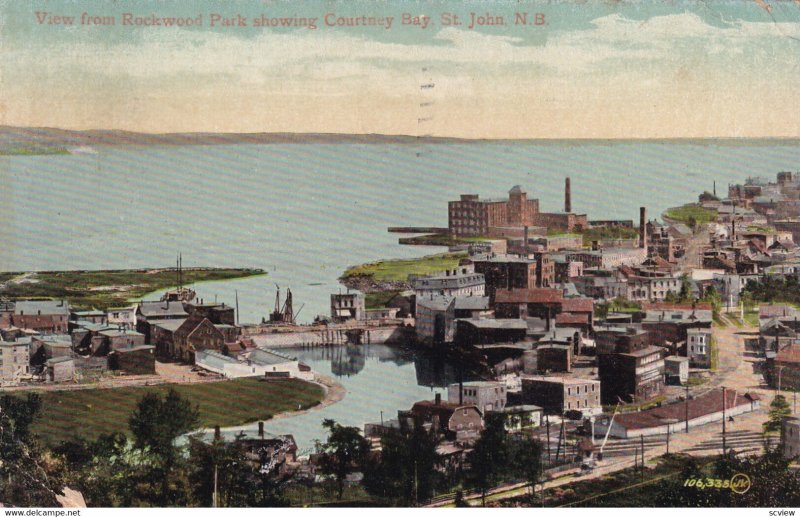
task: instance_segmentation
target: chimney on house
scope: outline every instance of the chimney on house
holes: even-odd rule
[[[570,178],[566,176],[565,183],[565,200],[564,211],[567,213],[571,213],[572,209],[571,202],[571,189]]]
[[[640,217],[639,240],[640,238],[639,247],[646,249],[647,245],[647,232],[646,225],[647,221],[646,216],[646,207],[640,207]]]
[[[264,437],[264,423],[263,421],[259,421],[258,424],[258,434],[259,438],[263,439]]]

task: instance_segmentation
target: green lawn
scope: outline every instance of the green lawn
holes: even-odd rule
[[[664,215],[670,219],[685,223],[689,223],[691,219],[695,220],[697,224],[705,224],[715,221],[718,215],[718,210],[705,208],[698,204],[692,203],[677,207],[671,208],[666,211]]]
[[[8,281],[25,273],[0,273],[0,282],[5,282],[4,286],[0,287],[0,296],[13,299],[66,299],[74,307],[80,309],[89,309],[94,308],[102,310],[112,307],[128,305],[130,300],[138,299],[151,292],[169,288],[176,285],[176,272],[174,268],[162,269],[77,271],[56,271],[31,273],[24,282],[17,283]],[[193,268],[184,270],[184,284],[188,285],[196,282],[226,280],[264,274],[262,269],[237,268]]]
[[[759,314],[757,310],[753,311],[746,311],[744,317],[745,322],[750,326],[758,327],[760,325],[759,318]]]
[[[128,418],[145,392],[152,391],[164,394],[171,387],[199,406],[201,428],[217,426],[225,427],[239,425],[260,420],[265,420],[280,412],[310,407],[319,403],[324,398],[324,391],[320,386],[296,379],[269,381],[253,378],[194,384],[123,388],[41,392],[43,407],[33,427],[45,444],[52,446],[71,438],[81,437],[92,440],[102,434],[117,431],[128,432]]]
[[[365,309],[376,309],[385,308],[390,300],[401,291],[396,290],[390,290],[386,291],[382,291],[371,293],[367,293],[365,296]]]
[[[354,277],[370,277],[377,282],[406,282],[409,275],[429,275],[455,268],[459,265],[459,260],[466,257],[466,253],[445,253],[413,259],[403,260],[385,260],[351,267],[346,270],[342,276],[343,279]]]

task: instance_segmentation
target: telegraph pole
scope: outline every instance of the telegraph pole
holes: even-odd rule
[[[687,382],[686,388],[685,409],[685,430],[687,434],[689,431],[689,386]]]
[[[726,388],[724,385],[722,388],[723,405],[722,408],[722,444],[723,456],[726,455],[726,404],[727,406],[726,398]]]
[[[669,455],[669,451],[670,435],[670,430],[669,425],[667,430],[666,445],[666,455]]]
[[[548,466],[552,466],[551,448],[550,437],[550,432],[549,415],[546,415],[546,426],[547,442],[548,462]]]
[[[644,479],[645,457],[644,439],[644,435],[640,435],[641,453],[641,474],[642,482]]]

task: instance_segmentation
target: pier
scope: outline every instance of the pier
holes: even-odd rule
[[[347,325],[296,325],[278,326],[262,324],[243,327],[242,331],[244,335],[252,339],[257,347],[275,348],[320,347],[341,345],[384,344],[401,343],[413,337],[413,327],[406,327],[400,319],[396,322],[376,322],[372,324],[365,322]]]

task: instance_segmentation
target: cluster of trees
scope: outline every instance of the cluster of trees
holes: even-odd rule
[[[49,451],[41,446],[29,429],[41,407],[41,400],[34,393],[25,399],[7,395],[0,398],[0,502],[16,506],[57,506],[57,497],[66,485],[81,492],[90,506],[125,507],[152,506],[288,506],[284,490],[292,480],[263,470],[237,442],[226,442],[217,436],[209,443],[181,438],[199,425],[197,408],[172,389],[164,396],[154,393],[145,394],[128,421],[129,433],[111,433],[90,441],[82,439],[67,441]],[[380,454],[373,454],[369,443],[356,428],[343,426],[330,420],[324,422],[329,438],[317,444],[318,472],[329,479],[341,500],[349,475],[363,473],[362,486],[376,500],[388,504],[417,505],[429,500],[436,494],[466,488],[479,490],[484,497],[489,489],[507,481],[527,481],[532,485],[538,482],[541,474],[541,444],[527,436],[507,433],[502,415],[488,415],[484,429],[463,463],[445,464],[448,460],[437,452],[442,437],[420,425],[404,427],[383,437]]]
[[[691,282],[687,274],[681,275],[681,285],[678,292],[668,291],[665,296],[665,302],[670,303],[691,303],[693,300]]]
[[[484,500],[488,490],[506,481],[526,481],[533,485],[538,482],[541,474],[541,443],[524,436],[506,433],[502,415],[488,415],[483,431],[466,458],[466,466],[444,465],[445,458],[436,452],[442,438],[419,425],[404,427],[381,438],[381,454],[371,454],[368,441],[360,435],[357,428],[342,426],[328,419],[324,425],[329,431],[328,441],[317,444],[317,451],[320,455],[320,470],[337,484],[340,498],[346,478],[356,472],[363,472],[363,486],[369,494],[389,504],[416,505],[429,500],[436,494],[466,487],[480,491]]]
[[[705,468],[694,458],[689,457],[681,474],[664,482],[654,494],[655,506],[672,507],[792,507],[800,505],[800,479],[795,471],[790,468],[791,460],[785,458],[779,449],[767,449],[762,456],[723,456],[714,461],[710,469]],[[703,489],[688,485],[686,481],[692,479],[709,480],[730,480],[737,474],[745,474],[750,482],[750,487],[746,491],[742,488],[739,492],[726,488],[707,487]]]
[[[210,444],[183,441],[179,438],[199,426],[197,407],[171,389],[165,396],[154,393],[145,394],[129,419],[129,433],[111,433],[90,441],[81,439],[62,442],[51,450],[44,449],[29,430],[41,407],[40,397],[33,394],[24,399],[8,395],[0,397],[0,502],[15,506],[58,506],[56,498],[67,485],[81,492],[89,506],[126,507],[151,506],[211,506],[216,488],[217,504],[235,506],[279,506],[287,503],[282,497],[281,480],[260,472],[260,468],[246,456],[244,448],[217,438]]]
[[[775,275],[776,276],[764,276],[760,280],[748,282],[742,294],[748,301],[757,302],[776,302],[796,304],[800,304],[800,279],[793,275],[784,277]]]

